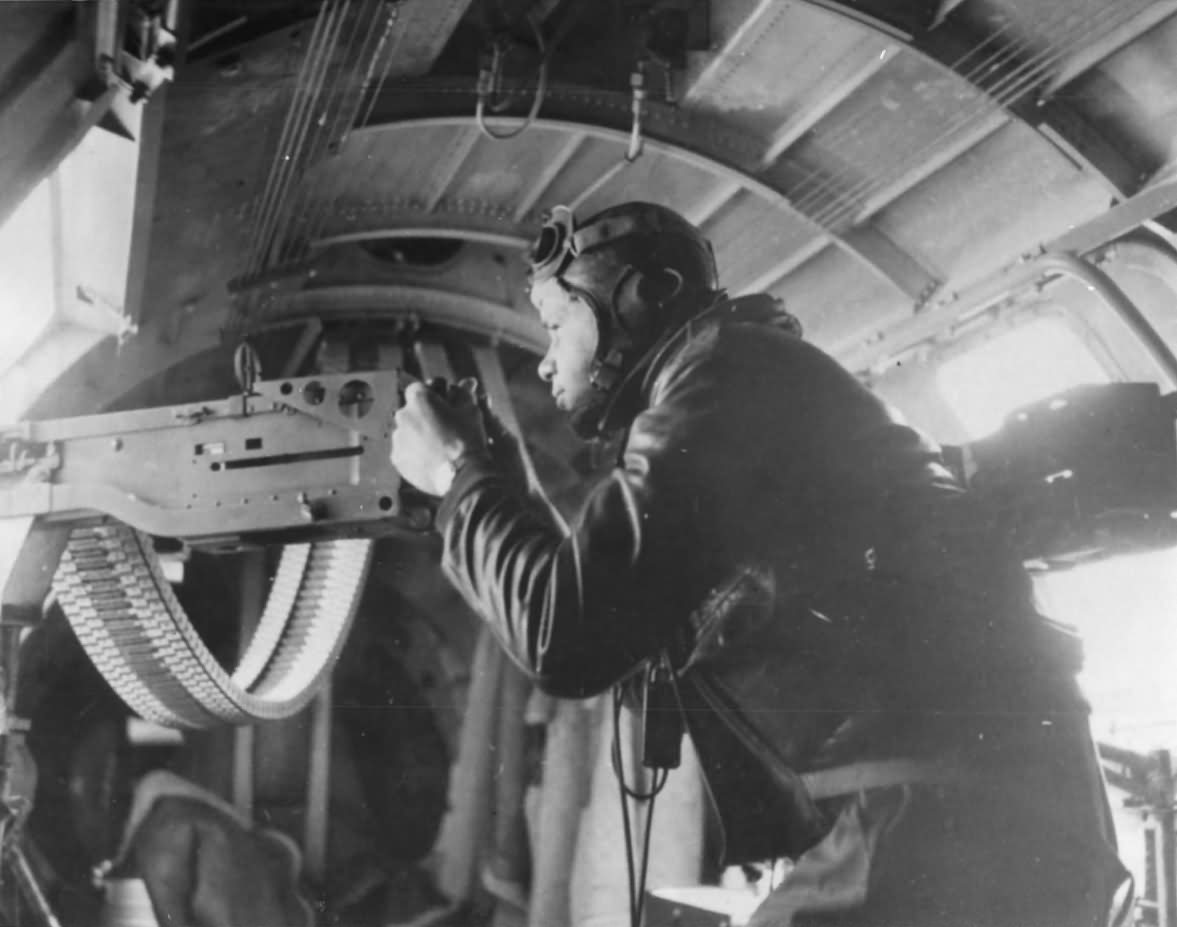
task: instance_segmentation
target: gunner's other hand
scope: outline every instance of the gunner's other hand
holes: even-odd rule
[[[425,493],[441,497],[449,490],[459,461],[468,455],[487,453],[487,439],[476,397],[476,382],[462,381],[444,397],[417,381],[405,388],[405,402],[395,415],[395,426],[391,441],[391,461],[403,478]]]

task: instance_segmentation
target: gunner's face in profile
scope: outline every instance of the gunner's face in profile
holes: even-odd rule
[[[590,306],[576,295],[567,291],[555,278],[532,285],[530,296],[540,315],[542,323],[549,336],[549,347],[539,365],[538,371],[541,378],[550,385],[553,398],[558,408],[571,414],[587,406],[594,397],[595,390],[590,381],[592,365],[598,342],[598,331],[595,318]]]

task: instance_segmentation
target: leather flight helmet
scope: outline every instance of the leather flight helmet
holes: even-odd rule
[[[551,209],[530,253],[530,279],[532,284],[555,278],[563,288],[588,303],[596,318],[599,338],[591,376],[593,386],[606,394],[613,390],[664,333],[712,302],[718,290],[718,278],[712,246],[693,225],[669,208],[645,202],[627,202],[602,211],[579,223],[570,208],[560,205]]]

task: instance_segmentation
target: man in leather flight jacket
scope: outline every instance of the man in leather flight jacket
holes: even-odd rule
[[[501,429],[463,392],[443,397],[415,383],[397,417],[392,460],[408,481],[442,498],[437,517],[445,570],[515,661],[549,693],[577,699],[603,692],[656,661],[667,662],[716,807],[728,863],[789,855],[796,865],[753,918],[753,925],[831,924],[882,927],[1090,927],[1110,923],[1127,890],[1076,675],[1081,661],[1076,640],[1035,611],[1029,579],[930,443],[826,355],[801,339],[798,322],[765,295],[728,300],[719,289],[710,247],[684,219],[661,207],[630,202],[578,224],[570,211],[557,208],[532,251],[531,294],[553,342],[539,369],[578,431],[589,436],[626,429],[620,462],[591,494],[569,532],[530,496]]]

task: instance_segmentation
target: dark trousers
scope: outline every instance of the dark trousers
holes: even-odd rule
[[[1004,753],[1004,769],[980,770],[974,780],[946,786],[910,785],[869,790],[844,798],[828,836],[796,860],[795,867],[753,917],[748,927],[1107,927],[1125,921],[1131,903],[1131,880],[1118,859],[1105,791],[1085,721],[1047,732]]]

